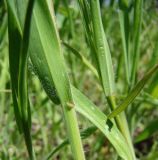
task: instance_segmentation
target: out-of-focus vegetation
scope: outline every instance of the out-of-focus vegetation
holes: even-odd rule
[[[90,160],[119,159],[120,157],[125,159],[158,160],[158,75],[157,69],[158,59],[158,0],[60,0],[37,0],[32,4],[33,10],[33,14],[27,7],[29,1],[31,7],[31,0],[1,0],[0,3],[0,159],[4,160],[35,159],[58,159],[62,160],[73,159],[77,159],[82,160],[84,156]],[[81,132],[82,146],[80,140],[79,131]],[[17,109],[20,113],[18,118]]]

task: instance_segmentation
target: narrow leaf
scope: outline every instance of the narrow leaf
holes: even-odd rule
[[[123,111],[127,108],[129,104],[131,104],[139,93],[140,93],[144,86],[146,84],[153,74],[153,73],[157,71],[158,67],[158,65],[157,65],[151,69],[137,84],[132,90],[122,103],[113,111],[108,115],[108,116],[109,119],[113,118]]]
[[[18,95],[18,81],[19,65],[20,49],[20,45],[22,38],[20,32],[20,26],[16,17],[15,6],[13,2],[14,1],[7,1],[8,17],[8,28],[9,46],[9,62],[10,74],[11,80],[12,92],[12,96],[14,109],[15,117],[18,127],[19,131],[22,132],[21,116],[21,112],[19,107],[18,104],[18,99],[17,101]]]
[[[85,58],[87,57],[85,57],[78,51],[74,48],[72,47],[68,44],[64,42],[62,43],[70,50],[71,50],[74,55],[82,61],[84,65],[88,67],[92,72],[93,74],[94,72],[94,74],[98,79],[99,77],[97,71],[93,65]]]
[[[140,56],[140,38],[141,34],[140,36],[141,31],[142,19],[143,4],[143,0],[135,0],[134,3],[134,18],[133,22],[134,20],[133,28],[134,32],[133,30],[133,39],[132,44],[133,42],[132,60],[131,75],[131,86],[132,88],[136,81],[136,79],[137,69]]]
[[[31,133],[30,135],[31,116],[29,102],[28,98],[27,81],[27,66],[28,48],[30,31],[30,27],[33,8],[34,0],[30,0],[28,3],[25,21],[25,24],[24,29],[22,34],[21,30],[18,22],[16,13],[15,12],[15,3],[8,0],[7,2],[8,8],[8,13],[9,13],[8,17],[10,17],[14,20],[12,20],[8,18],[9,28],[9,38],[11,38],[11,40],[9,39],[10,46],[9,51],[10,63],[10,67],[16,67],[14,71],[11,70],[11,74],[12,84],[14,106],[15,110],[15,114],[20,131],[22,131],[24,135],[25,141],[29,155],[30,159],[33,160],[35,158],[32,146]],[[19,43],[15,47],[15,42],[18,40]],[[11,49],[15,50],[16,53],[13,55],[14,52],[11,51]],[[15,65],[11,64],[15,62]],[[14,35],[14,30],[16,31]],[[12,79],[15,78],[15,80]],[[11,41],[14,40],[16,41]],[[14,49],[16,48],[17,50]],[[15,74],[17,75],[12,75]]]
[[[96,52],[97,55],[96,55],[99,65],[99,69],[100,77],[103,87],[104,91],[106,96],[112,96],[115,92],[114,76],[114,72],[113,69],[111,56],[107,40],[105,36],[105,34],[102,23],[100,8],[99,1],[95,0],[91,0],[90,3],[91,10],[92,16],[92,20],[94,35],[93,39],[95,40]]]
[[[28,4],[27,9],[24,26],[23,33],[22,42],[21,40],[20,57],[19,65],[18,90],[18,104],[21,110],[21,116],[22,120],[23,130],[25,141],[29,155],[31,160],[34,160],[35,158],[35,157],[32,145],[32,140],[30,131],[31,125],[31,114],[29,101],[28,97],[27,76],[27,69],[28,51],[29,41],[31,21],[33,9],[34,4],[34,0],[29,0]]]
[[[125,11],[119,10],[119,19],[121,32],[121,36],[123,47],[123,53],[125,66],[126,80],[129,85],[129,63],[128,59],[129,59],[128,55],[129,45],[129,18],[128,11]]]

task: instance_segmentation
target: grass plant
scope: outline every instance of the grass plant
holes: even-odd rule
[[[60,160],[71,159],[77,160],[94,159],[116,159],[133,160],[156,159],[158,146],[157,140],[158,130],[157,123],[158,109],[157,111],[158,99],[158,85],[157,81],[158,75],[158,46],[158,34],[157,27],[158,23],[156,19],[158,15],[157,0],[152,0],[151,2],[140,0],[62,0],[1,0],[0,5],[0,118],[1,125],[0,130],[0,159],[5,160],[24,159],[37,160],[62,159]]]

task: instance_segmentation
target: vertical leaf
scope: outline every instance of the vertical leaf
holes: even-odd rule
[[[16,14],[14,9],[12,8],[15,8],[13,1],[7,1],[8,17],[8,28],[9,46],[9,59],[10,73],[12,89],[12,93],[13,103],[15,116],[19,131],[21,132],[22,130],[21,117],[21,113],[20,109],[18,105],[18,99],[17,101],[18,95],[18,81],[19,65],[20,47],[19,43],[20,44],[22,39],[21,35],[19,31],[20,31],[20,26],[17,19],[16,18]]]
[[[132,58],[133,56],[132,60],[132,64],[131,79],[131,85],[133,86],[131,86],[132,88],[136,81],[136,79],[137,69],[140,56],[140,34],[141,30],[142,18],[142,12],[143,0],[135,0],[134,5],[134,22],[133,29],[134,27],[133,33],[134,31],[133,36],[133,45]]]
[[[123,46],[123,50],[124,60],[125,66],[126,80],[129,85],[129,52],[128,54],[129,48],[129,19],[128,10],[119,10],[119,19],[121,31],[121,37]]]
[[[55,104],[60,104],[60,100],[57,94],[57,93],[56,89],[54,85],[54,79],[53,81],[52,77],[48,77],[47,74],[50,74],[50,70],[47,63],[46,64],[46,59],[44,55],[43,56],[43,52],[45,52],[41,39],[39,32],[37,29],[37,25],[35,21],[35,16],[33,16],[33,18],[31,26],[31,34],[30,39],[31,43],[29,45],[29,55],[33,64],[33,66],[37,75],[40,80],[41,83],[47,94]],[[19,0],[21,1],[16,0],[17,6],[17,12],[21,27],[22,29],[24,25],[24,20],[27,2],[26,0]],[[42,71],[41,68],[39,71],[38,67],[39,69],[42,65],[43,67]],[[38,56],[36,55],[38,52]],[[35,42],[37,41],[38,43]]]
[[[11,76],[13,95],[13,98],[15,114],[18,126],[19,126],[20,131],[22,131],[24,135],[25,141],[29,155],[30,159],[33,160],[35,159],[34,150],[33,152],[32,143],[30,129],[31,120],[31,116],[29,102],[28,98],[27,81],[27,65],[28,51],[29,37],[31,20],[32,12],[33,8],[34,0],[30,0],[27,7],[27,11],[23,33],[23,36],[21,36],[21,32],[18,21],[16,17],[15,8],[14,2],[12,0],[12,2],[8,0],[7,2],[8,6],[8,17],[9,29],[8,27],[9,33],[9,46],[10,44],[9,51],[10,62]],[[18,42],[15,47],[15,45],[16,40]],[[17,50],[14,49],[16,48]]]
[[[97,0],[91,0],[90,2],[92,17],[92,21],[94,33],[94,37],[96,49],[97,52],[95,53],[98,55],[96,55],[99,65],[99,71],[101,79],[101,80],[105,94],[107,97],[113,95],[115,92],[114,76],[114,72],[113,69],[111,56],[107,40],[106,39],[102,23],[100,9],[99,1]]]

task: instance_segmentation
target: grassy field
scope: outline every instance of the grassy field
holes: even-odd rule
[[[138,160],[158,160],[158,44],[158,0],[60,0],[1,0],[0,3],[0,160],[72,160]]]

